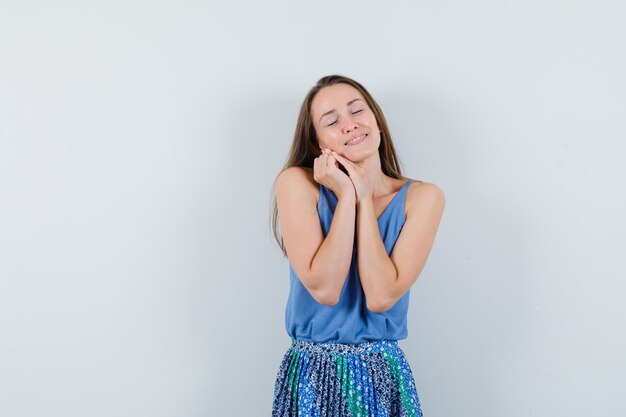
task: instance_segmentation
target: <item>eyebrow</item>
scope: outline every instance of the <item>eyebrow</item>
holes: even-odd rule
[[[321,121],[322,118],[327,115],[336,111],[336,109],[331,109],[333,110],[328,111],[321,115],[321,116],[318,121]],[[362,100],[359,98],[355,98],[347,103],[347,105],[349,105],[358,100]]]

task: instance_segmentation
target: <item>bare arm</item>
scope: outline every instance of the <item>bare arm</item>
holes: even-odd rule
[[[323,305],[333,305],[337,303],[349,270],[353,250],[356,214],[356,198],[353,192],[340,193],[329,232],[324,238],[317,210],[316,189],[319,185],[313,178],[312,172],[300,167],[291,167],[280,174],[276,181],[276,195],[281,231],[288,258],[295,272],[314,299]]]
[[[411,196],[411,201],[407,201],[407,210],[406,221],[390,255],[388,256],[380,234],[371,199],[365,199],[358,204],[357,241],[359,274],[366,297],[368,309],[379,314],[391,308],[410,288],[418,278],[425,265],[435,238],[445,205],[445,196],[439,187],[431,183],[423,183]]]

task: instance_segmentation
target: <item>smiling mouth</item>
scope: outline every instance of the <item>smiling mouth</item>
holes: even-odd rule
[[[358,144],[364,141],[368,135],[367,133],[366,133],[362,135],[343,144],[349,146]]]

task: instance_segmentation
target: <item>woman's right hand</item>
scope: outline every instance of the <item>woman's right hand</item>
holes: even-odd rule
[[[328,149],[323,149],[321,155],[314,159],[314,164],[313,168],[314,174],[314,180],[319,183],[332,190],[338,198],[340,198],[345,195],[350,195],[356,198],[356,192],[353,184],[349,176],[339,169],[339,163],[336,158],[332,155]]]

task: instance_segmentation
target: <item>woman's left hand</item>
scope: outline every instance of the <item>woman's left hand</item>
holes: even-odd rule
[[[353,184],[355,189],[357,199],[357,203],[359,203],[366,198],[372,198],[372,190],[369,183],[364,169],[346,158],[331,150],[332,155],[336,158],[338,162],[342,164],[348,172],[349,177]]]

